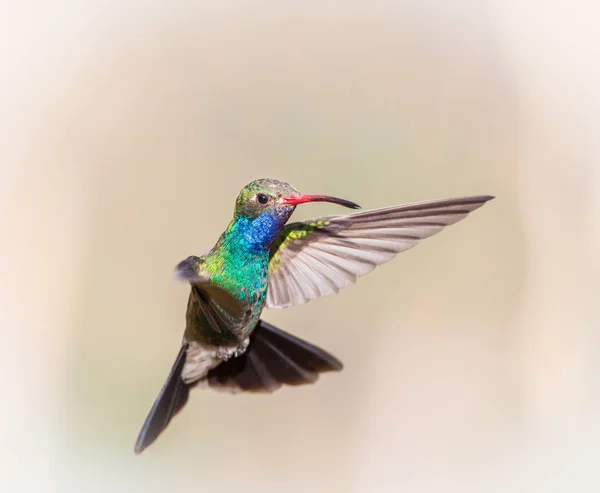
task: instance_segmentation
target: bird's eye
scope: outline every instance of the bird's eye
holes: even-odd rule
[[[261,204],[266,204],[268,201],[269,200],[267,195],[261,193],[257,195],[257,201]]]

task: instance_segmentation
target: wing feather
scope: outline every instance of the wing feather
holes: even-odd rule
[[[459,221],[491,199],[491,196],[472,196],[421,202],[358,212],[344,216],[325,217],[291,224],[285,227],[272,248],[269,269],[269,286],[267,296],[267,308],[281,308],[303,303],[321,296],[328,296],[353,283],[360,277],[372,271],[376,266],[389,261],[396,255],[413,247],[421,240],[439,233],[446,227]]]
[[[235,332],[239,327],[244,315],[244,308],[240,302],[228,292],[216,285],[211,283],[203,268],[203,257],[190,256],[178,264],[175,269],[177,279],[188,281],[192,287],[192,297],[196,300],[210,325],[215,332],[221,333],[223,329],[230,332]]]

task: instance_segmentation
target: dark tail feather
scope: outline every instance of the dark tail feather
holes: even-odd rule
[[[248,348],[241,356],[232,358],[209,371],[207,378],[210,387],[224,390],[237,391],[272,392],[284,384],[297,385],[316,382],[319,373],[342,370],[342,363],[330,354],[319,348],[279,329],[261,320],[251,335]],[[187,345],[183,344],[167,379],[153,405],[139,434],[134,450],[138,455],[153,442],[167,426],[172,418],[187,403],[190,387],[196,383],[188,385],[183,382],[181,375],[186,359]]]
[[[283,331],[261,320],[253,331],[248,349],[238,357],[232,358],[209,371],[207,379],[210,386],[219,389],[233,391],[271,392],[279,388],[284,384],[293,385],[300,385],[308,383],[314,383],[318,378],[319,373],[330,371],[340,371],[343,367],[342,363],[329,353],[309,343]]]
[[[138,455],[147,447],[154,442],[159,435],[167,426],[174,415],[184,406],[188,399],[189,391],[189,386],[184,383],[181,377],[181,374],[185,363],[187,350],[187,344],[183,344],[167,379],[155,401],[138,436],[135,447],[135,451]]]

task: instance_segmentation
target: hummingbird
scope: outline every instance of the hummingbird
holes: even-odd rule
[[[233,218],[213,248],[204,256],[189,256],[175,267],[175,276],[190,285],[185,329],[180,349],[168,376],[145,421],[135,444],[137,455],[153,443],[187,402],[190,389],[199,386],[230,392],[272,392],[284,385],[294,386],[314,383],[321,373],[341,370],[343,365],[337,358],[322,349],[276,327],[260,318],[264,308],[285,308],[335,293],[422,240],[461,220],[494,197],[486,195],[441,199],[367,210],[348,200],[331,196],[303,194],[287,183],[272,179],[258,179],[245,186],[237,196]],[[297,205],[313,202],[328,202],[360,211],[344,215],[322,217],[287,224]]]

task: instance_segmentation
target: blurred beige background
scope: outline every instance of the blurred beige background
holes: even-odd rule
[[[594,492],[600,489],[600,416],[599,283],[600,40],[597,2],[340,2],[91,2],[5,2],[0,8],[2,56],[0,87],[0,368],[4,377],[0,455],[0,491],[96,492],[233,491],[293,493],[350,492]],[[282,390],[270,396],[234,396],[198,390],[164,435],[139,458],[132,453],[135,437],[176,355],[183,327],[187,287],[172,280],[172,267],[187,255],[207,252],[230,219],[236,194],[248,182],[261,176],[281,179],[306,192],[344,196],[368,208],[455,195],[489,193],[498,197],[469,218],[407,252],[338,295],[287,310],[265,312],[265,319],[331,351],[346,363],[343,373],[326,375],[315,386]],[[297,211],[298,218],[341,212],[333,205],[313,204]]]

